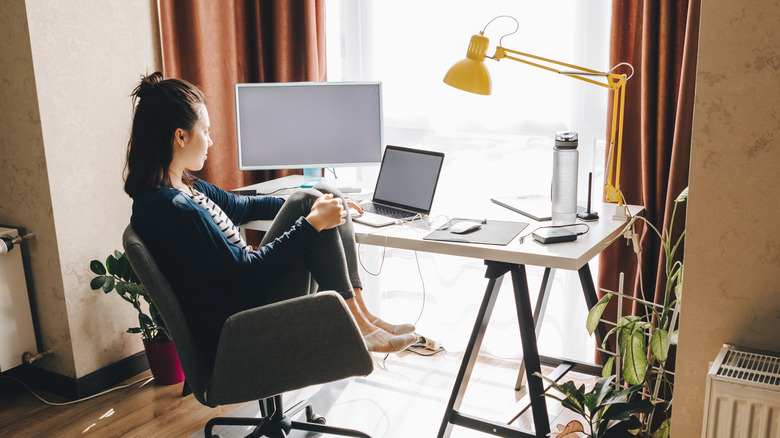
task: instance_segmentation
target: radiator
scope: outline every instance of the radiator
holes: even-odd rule
[[[744,348],[726,344],[720,351],[707,376],[702,438],[780,438],[780,354]]]
[[[0,373],[22,364],[22,356],[24,352],[37,352],[36,341],[27,286],[20,248],[15,248],[5,254],[0,254]],[[17,229],[0,227],[0,237],[15,237],[19,235]]]

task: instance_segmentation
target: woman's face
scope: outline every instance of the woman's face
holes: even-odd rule
[[[180,167],[192,171],[197,171],[202,169],[206,159],[208,150],[213,144],[210,135],[210,122],[206,106],[201,104],[199,107],[199,119],[190,131],[181,131],[176,143],[176,150],[174,156],[174,161],[177,161]]]

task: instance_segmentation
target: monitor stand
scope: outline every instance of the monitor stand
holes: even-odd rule
[[[361,188],[357,184],[353,184],[337,179],[323,177],[323,168],[303,168],[304,181],[301,185],[301,188],[310,188],[321,182],[328,184],[337,188],[343,193],[357,193],[361,192]]]
[[[323,180],[322,174],[324,168],[317,167],[313,168],[303,168],[304,181],[301,185],[302,188],[309,188],[319,183]]]

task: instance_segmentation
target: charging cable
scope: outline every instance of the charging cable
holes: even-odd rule
[[[14,377],[8,376],[0,376],[0,379],[7,379],[18,383],[23,386],[35,397],[40,401],[50,406],[65,406],[74,404],[89,400],[106,394],[118,390],[128,388],[141,382],[145,382],[138,388],[145,386],[155,378],[151,376],[142,378],[126,385],[117,386],[99,393],[80,399],[67,402],[51,402],[46,400],[33,391],[26,383]]]
[[[255,193],[255,195],[260,196],[270,196],[276,194],[280,192],[291,190],[295,190],[301,188],[298,186],[293,186],[289,187],[284,187],[271,191],[272,192]]]
[[[360,250],[362,244],[358,243],[358,250],[357,252],[358,262],[365,272],[372,276],[378,276],[381,274],[386,255],[388,235],[384,233],[385,242],[383,246],[383,251],[380,264],[379,269],[376,273],[369,271],[364,264],[361,256],[361,252]],[[394,225],[402,226],[407,224],[411,224],[415,220],[419,219],[423,220],[425,218],[419,213],[414,216],[406,220],[395,220]],[[377,235],[374,233],[369,233],[372,235]]]
[[[386,257],[387,245],[387,240],[388,236],[385,234],[385,242],[383,246],[382,257],[381,255],[380,265],[376,273],[369,271],[363,262],[361,255],[361,245],[362,244],[358,243],[357,255],[358,261],[363,270],[368,274],[372,276],[377,277],[381,274],[384,263]]]
[[[388,235],[384,233],[385,242],[382,248],[382,254],[379,268],[377,272],[372,272],[368,270],[363,262],[361,252],[361,244],[358,242],[357,255],[358,261],[363,270],[369,275],[377,277],[381,274],[386,257]],[[413,251],[422,290],[422,303],[418,315],[413,324],[417,325],[423,315],[427,299],[427,292],[417,251]],[[425,219],[421,214],[417,214],[413,218],[403,221],[398,221],[401,223],[395,223],[398,225],[403,225],[408,224],[417,219],[425,220]]]

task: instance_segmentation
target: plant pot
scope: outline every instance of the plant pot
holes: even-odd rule
[[[143,341],[147,357],[154,380],[161,385],[168,385],[180,383],[185,379],[173,342],[168,341],[160,342],[155,342],[144,340]]]

